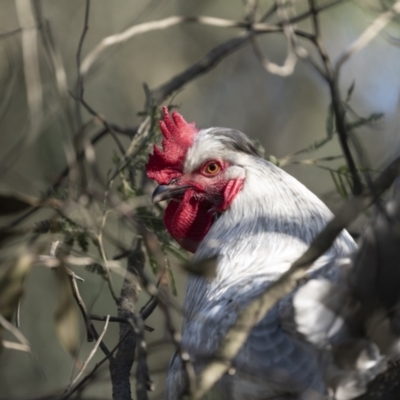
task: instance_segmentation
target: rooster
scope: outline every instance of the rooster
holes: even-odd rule
[[[300,182],[260,156],[259,152],[246,135],[234,129],[222,128],[197,129],[193,123],[187,123],[177,111],[170,114],[165,106],[160,126],[163,136],[162,149],[155,146],[146,166],[148,177],[157,181],[159,185],[153,194],[153,202],[169,201],[165,210],[164,223],[171,236],[185,249],[194,253],[194,261],[217,258],[216,276],[212,279],[193,275],[188,277],[184,305],[182,345],[189,353],[195,369],[199,371],[215,352],[228,328],[234,324],[239,312],[285,272],[307,249],[311,242],[333,217],[328,208]],[[241,350],[233,361],[234,374],[228,374],[220,380],[211,394],[212,398],[231,400],[292,399],[351,399],[362,393],[367,383],[386,367],[387,358],[382,355],[378,346],[363,337],[356,337],[348,318],[357,308],[350,294],[349,271],[354,271],[354,258],[350,256],[358,249],[351,236],[343,230],[329,250],[315,262],[300,287],[279,301],[252,330]],[[175,355],[171,361],[165,392],[165,400],[180,399],[187,383],[180,358]],[[339,351],[351,347],[351,355],[340,360]]]

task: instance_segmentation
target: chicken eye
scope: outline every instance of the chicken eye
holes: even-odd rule
[[[214,175],[218,173],[220,171],[220,167],[217,163],[213,162],[211,163],[209,163],[205,168],[205,172],[208,174]]]

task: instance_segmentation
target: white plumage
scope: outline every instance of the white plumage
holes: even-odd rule
[[[183,175],[193,175],[207,160],[223,160],[228,166],[223,172],[227,179],[244,179],[243,187],[226,210],[216,214],[216,219],[199,245],[194,256],[194,262],[217,255],[217,273],[214,279],[192,276],[188,278],[184,306],[183,338],[182,345],[189,353],[197,371],[212,357],[228,328],[235,323],[238,312],[285,272],[307,249],[311,242],[333,217],[327,207],[302,184],[279,168],[259,157],[251,143],[243,133],[223,128],[211,128],[197,133],[183,163]],[[354,310],[354,302],[349,291],[348,279],[353,263],[350,258],[357,248],[347,231],[343,231],[328,252],[318,259],[309,271],[308,278],[298,290],[283,298],[251,332],[245,344],[234,361],[236,373],[224,377],[213,390],[212,398],[235,400],[288,399],[311,399],[334,398],[341,400],[351,399],[363,391],[366,383],[384,369],[386,358],[381,355],[378,347],[365,338],[355,338],[348,320]],[[185,376],[178,356],[174,356],[169,370],[165,395],[166,400],[179,399],[185,386]],[[343,343],[359,349],[351,365],[336,361],[333,349]]]

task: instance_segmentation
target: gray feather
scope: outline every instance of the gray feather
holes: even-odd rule
[[[217,158],[228,161],[232,167],[226,172],[244,179],[244,186],[231,205],[213,225],[201,243],[194,257],[195,261],[217,256],[216,278],[212,279],[189,275],[184,305],[183,345],[190,353],[197,371],[213,356],[226,332],[235,322],[238,312],[283,274],[304,251],[333,216],[321,201],[298,181],[275,166],[259,157],[247,137],[240,132],[221,128],[212,128],[198,133],[185,161],[185,172],[192,172],[207,160]],[[223,377],[214,392],[218,398],[238,400],[335,398],[339,400],[351,399],[363,391],[367,382],[385,367],[385,360],[377,346],[368,338],[356,336],[359,332],[360,300],[352,291],[355,286],[360,296],[368,296],[374,289],[373,281],[376,277],[376,267],[371,267],[371,278],[363,285],[357,286],[365,256],[357,255],[355,263],[349,258],[357,247],[347,232],[342,231],[329,251],[313,265],[303,286],[280,301],[251,332],[245,344],[234,361],[236,375]],[[185,384],[179,359],[175,359],[168,375],[166,394],[168,400],[177,399]],[[385,307],[392,307],[399,298],[388,298],[380,288],[376,296]],[[341,357],[344,347],[349,346],[351,356]],[[388,228],[380,223],[384,234]]]

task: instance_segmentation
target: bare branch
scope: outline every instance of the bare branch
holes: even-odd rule
[[[332,63],[322,40],[318,17],[319,11],[315,4],[315,0],[309,0],[310,12],[312,16],[313,27],[315,35],[314,41],[323,63],[326,72],[321,71],[317,64],[313,63],[313,65],[316,69],[327,82],[329,86],[331,98],[331,102],[335,117],[336,129],[339,137],[339,141],[349,169],[352,179],[352,191],[354,195],[361,193],[363,186],[355,163],[348,144],[348,133],[345,118],[345,111],[343,107],[337,80],[339,79],[333,68]]]
[[[31,349],[28,341],[21,331],[13,325],[5,318],[0,314],[0,325],[5,329],[12,333],[17,340],[21,343],[5,342],[7,343],[2,342],[4,346],[5,347],[12,348],[29,352],[31,353]]]
[[[110,292],[115,302],[118,304],[119,300],[119,299],[115,292],[113,285],[112,279],[109,268],[108,264],[108,260],[105,251],[103,243],[103,232],[105,225],[108,213],[109,212],[105,211],[102,220],[98,235],[97,236],[97,243],[100,254],[103,261],[106,274],[106,277]],[[106,200],[108,193],[108,191],[106,191],[105,198]]]
[[[396,15],[400,13],[400,1],[397,0],[390,9],[390,10],[382,14],[372,22],[372,23],[345,51],[339,58],[337,62],[335,68],[337,74],[340,68],[347,59],[353,54],[359,51],[366,46],[379,34]]]
[[[119,348],[115,358],[110,360],[110,370],[113,389],[113,400],[131,400],[130,373],[133,364],[136,345],[136,340],[135,335],[130,326],[125,324],[120,324],[120,339],[126,335],[126,338]],[[118,316],[127,319],[134,319],[137,300],[141,289],[138,280],[138,270],[142,269],[144,265],[144,255],[141,249],[141,241],[137,240],[135,248],[131,253],[128,259],[128,263],[126,275],[121,289],[120,302],[118,308]]]
[[[137,360],[136,379],[136,392],[137,400],[148,400],[147,391],[148,390],[152,389],[152,383],[149,378],[149,375],[147,363],[147,354],[146,343],[144,337],[144,326],[143,321],[140,314],[134,313],[132,318],[128,320],[135,335],[135,339],[137,344],[138,351],[137,352],[138,356]]]
[[[80,294],[76,279],[74,275],[70,275],[72,292],[75,299],[83,317],[85,323],[87,335],[87,341],[89,342],[93,341],[93,333],[91,329],[87,311],[86,306]]]
[[[1,343],[2,347],[9,349],[20,351],[29,352],[27,353],[31,352],[31,350],[29,346],[21,343],[12,342],[12,341],[3,340]]]
[[[5,39],[11,36],[18,34],[22,32],[22,28],[17,28],[10,31],[2,33],[0,33],[0,40],[3,39]]]
[[[124,42],[138,35],[150,32],[150,31],[161,30],[183,23],[194,23],[224,28],[236,28],[234,27],[248,28],[249,24],[248,22],[241,22],[237,21],[205,16],[188,17],[178,16],[172,16],[161,20],[148,22],[133,26],[118,34],[112,35],[105,38],[89,53],[83,61],[80,70],[82,76],[85,76],[98,58],[106,49]]]
[[[81,66],[81,56],[83,45],[86,35],[87,32],[89,28],[88,23],[90,12],[90,0],[86,0],[85,12],[84,21],[84,26],[82,32],[80,36],[79,42],[76,55],[76,60],[78,75],[76,94],[78,98],[82,98],[84,89],[83,84],[83,77],[81,73],[80,74]]]
[[[44,199],[51,195],[57,188],[59,188],[69,174],[72,166],[67,165],[58,176],[55,180],[53,184],[49,186],[44,195],[43,198]],[[0,234],[5,234],[12,228],[18,225],[38,211],[41,208],[37,206],[31,209],[21,216],[12,221],[5,227],[0,228]],[[108,134],[108,128],[103,128],[91,138],[90,143],[93,145],[100,141]],[[77,156],[77,161],[83,159],[84,155],[84,151],[81,151]],[[137,128],[133,128],[133,129],[126,130],[134,134],[137,130]]]
[[[129,324],[130,323],[127,319],[119,317],[103,316],[93,314],[89,314],[89,318],[92,320],[101,321],[106,321],[107,317],[109,317],[109,321],[112,322],[116,322]],[[144,324],[144,330],[151,332],[155,331],[153,330],[155,329]],[[147,311],[146,314],[142,315],[142,319],[145,320],[147,316]]]
[[[43,93],[41,80],[38,54],[37,31],[37,26],[34,14],[32,1],[20,0],[15,1],[18,18],[22,29],[22,44],[24,71],[26,88],[27,88],[27,98],[29,107],[30,121],[32,132],[35,133],[42,121],[43,115]]]
[[[70,398],[75,392],[82,389],[86,384],[86,383],[92,379],[97,371],[100,367],[102,365],[108,360],[112,358],[114,354],[122,343],[124,342],[127,336],[128,332],[127,333],[123,338],[122,337],[116,345],[110,352],[107,356],[97,363],[90,373],[83,378],[69,393],[65,394],[60,397],[60,400],[66,400]]]
[[[174,92],[182,87],[187,83],[195,79],[199,76],[209,71],[227,56],[245,45],[248,41],[255,33],[253,32],[247,32],[249,33],[242,34],[235,38],[229,40],[217,46],[213,49],[197,62],[181,73],[175,76],[163,84],[151,91],[151,95],[157,104],[161,103]]]
[[[174,92],[178,90],[187,83],[195,79],[199,76],[207,72],[217,65],[225,57],[244,46],[254,33],[249,33],[232,39],[217,46],[207,54],[198,62],[181,73],[175,76],[163,84],[151,91],[151,95],[156,101],[158,105]],[[146,119],[141,125],[141,129],[135,128],[122,129],[112,124],[108,124],[116,131],[127,135],[134,136],[137,132],[141,137],[146,131],[149,120]],[[278,32],[282,31],[282,27],[276,26],[266,26],[266,24],[256,24],[252,27],[257,33]],[[33,208],[25,214],[11,222],[6,228],[0,229],[0,233],[17,225],[39,210],[39,208]],[[56,182],[48,190],[46,196],[61,184],[70,171],[70,166],[67,166],[62,172]],[[318,8],[317,11],[321,12],[348,0],[334,0]],[[90,141],[93,145],[109,133],[108,127],[104,129],[94,136]],[[290,20],[291,23],[298,22],[310,16],[310,11],[306,11]],[[273,6],[261,20],[269,17],[275,11]],[[128,149],[127,156],[132,153],[137,141],[131,145],[131,152]],[[78,160],[84,156],[83,152],[78,155]]]
[[[104,326],[103,330],[97,340],[94,347],[93,348],[78,374],[76,376],[71,383],[68,389],[67,389],[69,392],[69,388],[73,387],[79,379],[87,367],[89,363],[97,351],[107,330],[109,322],[110,316],[107,316]]]

